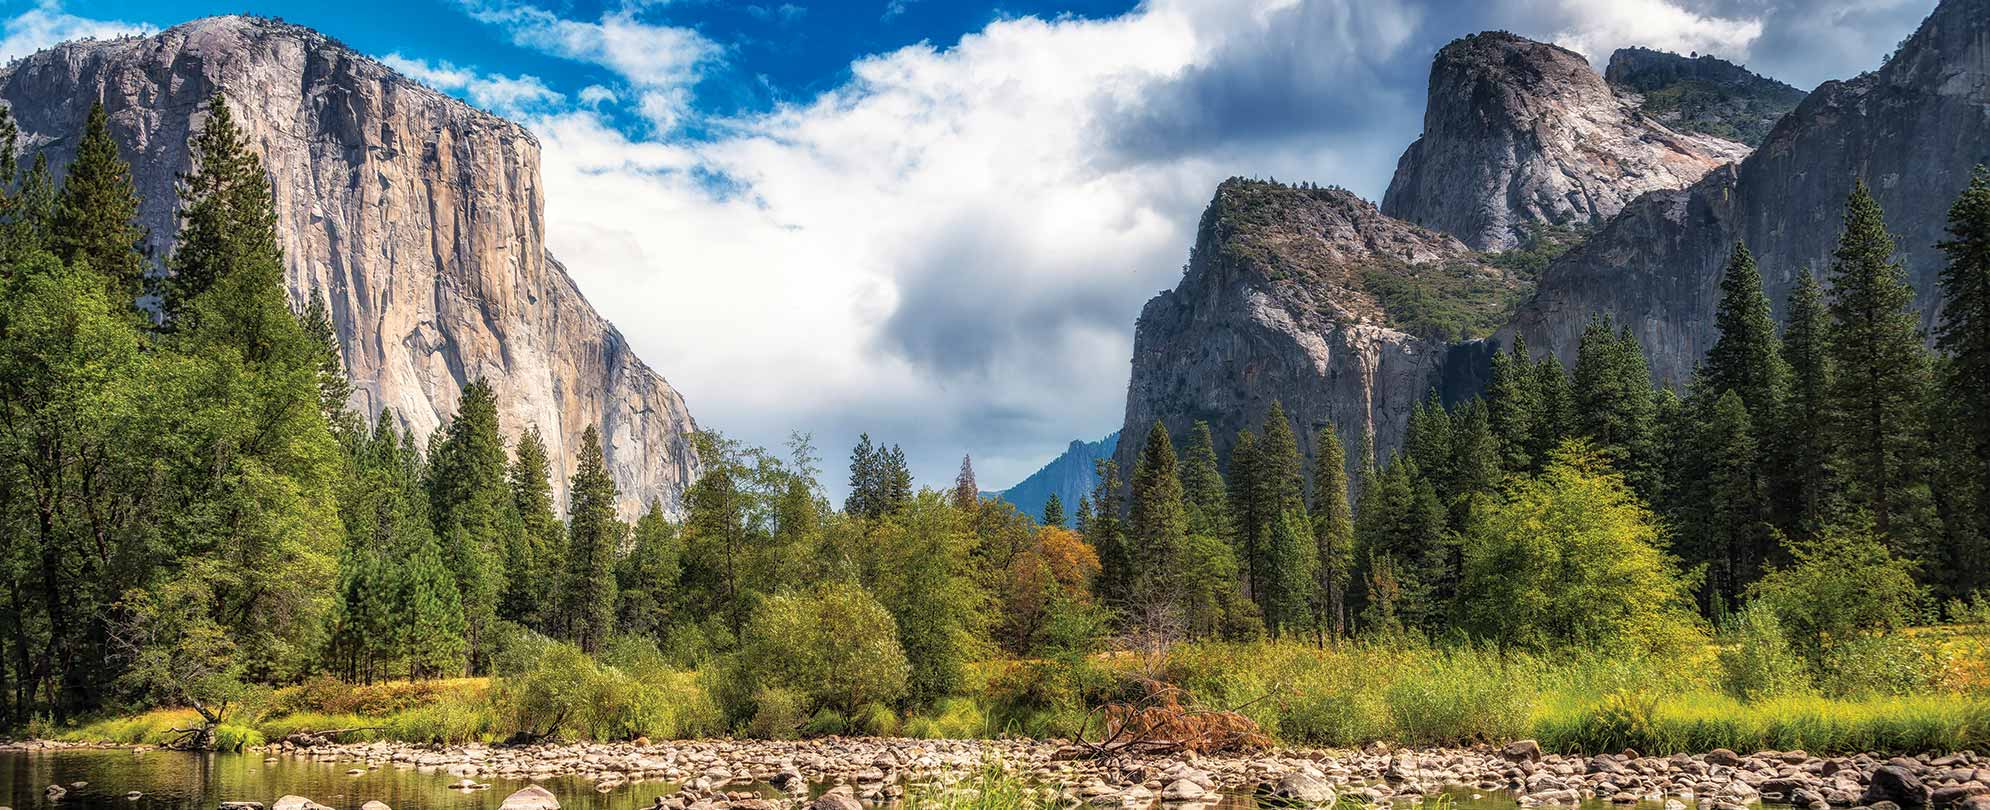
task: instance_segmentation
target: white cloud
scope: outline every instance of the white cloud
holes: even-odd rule
[[[462,95],[478,106],[506,115],[520,115],[565,101],[564,95],[548,87],[539,78],[528,75],[513,77],[500,74],[483,74],[469,68],[458,67],[447,61],[432,62],[392,53],[381,59],[390,67],[435,89]]]
[[[633,8],[612,11],[593,21],[569,19],[537,7],[498,0],[458,0],[476,19],[503,27],[514,43],[566,59],[602,66],[633,87],[641,112],[661,133],[673,130],[688,108],[691,87],[700,78],[702,69],[720,56],[722,48],[693,29],[643,22]]]
[[[6,20],[0,27],[0,64],[28,55],[63,41],[87,38],[101,39],[127,35],[143,35],[155,32],[156,28],[148,24],[88,19],[65,13],[57,0],[42,0],[27,11]]]
[[[1633,45],[1683,53],[1696,52],[1745,61],[1753,44],[1763,35],[1764,23],[1760,16],[1724,17],[1692,10],[1670,0],[1614,0],[1602,3],[1585,0],[1556,0],[1561,14],[1570,19],[1570,25],[1552,34],[1556,43],[1587,56],[1593,63],[1602,66],[1616,49]]]

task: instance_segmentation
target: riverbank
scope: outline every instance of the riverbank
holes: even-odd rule
[[[1059,798],[1106,806],[1146,806],[1157,800],[1190,804],[1228,795],[1280,796],[1306,806],[1330,806],[1338,796],[1375,806],[1414,807],[1439,794],[1508,794],[1522,807],[1588,802],[1686,804],[1730,810],[1766,802],[1819,810],[1834,807],[1956,808],[1990,810],[1990,762],[1972,751],[1891,758],[1874,755],[1822,757],[1799,751],[1761,751],[1744,755],[1723,749],[1692,755],[1645,756],[1633,751],[1593,756],[1547,754],[1531,739],[1496,747],[1399,749],[1377,743],[1361,750],[1279,749],[1263,753],[1202,756],[1187,753],[1105,761],[1081,758],[1056,741],[832,738],[807,741],[713,740],[518,746],[421,746],[380,742],[298,747],[277,744],[245,755],[336,763],[356,774],[383,769],[407,769],[439,775],[469,791],[489,782],[581,778],[602,792],[653,789],[662,807],[758,808],[802,806],[824,791],[876,802],[946,792],[946,786],[973,785],[995,771]],[[79,743],[0,743],[0,751],[62,751]]]

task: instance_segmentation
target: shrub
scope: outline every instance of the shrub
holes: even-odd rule
[[[829,708],[824,708],[817,711],[802,728],[802,736],[811,737],[842,735],[848,733],[851,725],[850,720],[841,713]]]
[[[764,739],[792,739],[804,724],[806,696],[796,691],[779,688],[763,688],[755,694],[755,711],[746,730],[748,736]]]
[[[265,738],[257,729],[245,726],[229,724],[222,724],[215,727],[213,740],[215,751],[232,752],[241,752],[248,748],[265,745]]]
[[[1402,742],[1424,745],[1498,741],[1526,736],[1531,708],[1531,691],[1526,685],[1532,678],[1510,666],[1497,655],[1467,649],[1434,657],[1429,668],[1398,679],[1387,688],[1386,701],[1395,736]]]
[[[850,720],[851,732],[871,736],[895,736],[900,732],[901,722],[897,713],[889,706],[882,703],[873,702],[862,707]]]
[[[986,713],[976,701],[966,698],[945,698],[936,702],[929,713],[918,715],[908,719],[904,725],[904,732],[907,736],[925,739],[974,739],[987,736],[990,731]]]
[[[868,703],[896,701],[906,693],[909,668],[904,651],[900,649],[892,616],[860,586],[846,583],[824,585],[811,591],[776,595],[762,604],[746,628],[741,660],[742,674],[764,689],[778,689],[801,695],[808,707],[830,707],[849,712]]]
[[[1917,614],[1922,595],[1911,574],[1909,562],[1897,559],[1868,531],[1834,530],[1809,541],[1786,544],[1794,564],[1770,572],[1750,588],[1751,594],[1774,610],[1791,643],[1815,663],[1821,663],[1828,647],[1866,633],[1891,631],[1907,626]]]
[[[1858,636],[1833,646],[1825,652],[1819,668],[1819,685],[1826,694],[1836,697],[1900,696],[1935,691],[1946,668],[1946,656],[1937,644],[1923,642],[1904,633],[1891,633]]]
[[[1774,610],[1768,604],[1756,603],[1748,606],[1734,618],[1718,656],[1723,691],[1739,699],[1750,701],[1773,697],[1803,694],[1810,691],[1810,677],[1803,661],[1790,647]]]

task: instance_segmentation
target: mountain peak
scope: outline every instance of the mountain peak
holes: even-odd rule
[[[1804,92],[1785,83],[1756,74],[1743,66],[1709,55],[1684,56],[1671,52],[1635,47],[1615,51],[1604,74],[1611,87],[1636,99],[1640,110],[1678,131],[1710,135],[1755,146],[1761,143],[1777,122],[1806,98]]]
[[[1487,32],[1458,39],[1440,51],[1432,65],[1423,135],[1404,152],[1381,207],[1382,213],[1458,237],[1476,250],[1503,250],[1520,245],[1533,225],[1579,225],[1608,219],[1645,191],[1688,186],[1710,170],[1747,155],[1747,146],[1707,135],[1675,132],[1619,95],[1579,53],[1504,32]]]

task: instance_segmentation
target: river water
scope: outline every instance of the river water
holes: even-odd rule
[[[496,810],[507,795],[531,782],[479,777],[491,785],[488,790],[464,792],[447,787],[457,778],[408,768],[383,768],[347,775],[356,765],[287,757],[266,761],[261,754],[198,754],[163,750],[69,749],[57,751],[0,751],[0,810],[215,810],[222,801],[256,801],[268,805],[281,795],[296,794],[338,810],[358,810],[365,802],[379,800],[398,810]],[[595,791],[593,782],[575,778],[556,778],[538,783],[555,793],[564,810],[647,810],[656,796],[673,794],[675,786],[662,782],[635,782],[604,793]],[[1443,805],[1451,810],[1517,810],[1517,802],[1503,793],[1457,796]],[[1215,806],[1220,810],[1250,810],[1256,803],[1238,796]],[[53,783],[69,789],[60,802],[48,802],[44,791]],[[1608,810],[1607,803],[1587,803],[1577,810]],[[1655,803],[1622,810],[1660,810]],[[143,794],[137,799],[126,798],[131,790]],[[768,796],[782,795],[768,788]]]

